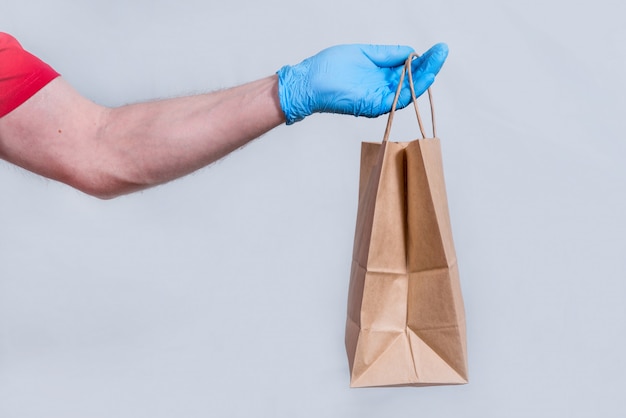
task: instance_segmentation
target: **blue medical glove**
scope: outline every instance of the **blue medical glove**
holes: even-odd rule
[[[279,100],[288,125],[301,120],[310,114],[319,112],[349,114],[357,116],[377,117],[390,111],[404,63],[413,49],[407,46],[357,45],[340,45],[326,49],[294,66],[285,66],[277,72],[279,79]],[[437,44],[420,57],[412,62],[413,78],[416,96],[421,95],[432,83],[447,57],[448,49],[446,44]],[[407,76],[398,103],[398,108],[403,108],[412,102]]]

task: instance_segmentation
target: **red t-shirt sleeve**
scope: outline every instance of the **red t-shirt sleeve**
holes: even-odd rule
[[[4,116],[16,108],[27,100],[52,80],[60,75],[48,65],[33,55],[24,50],[17,40],[10,35],[0,32],[0,117]]]

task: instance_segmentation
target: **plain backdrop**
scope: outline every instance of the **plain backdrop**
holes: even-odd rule
[[[85,96],[108,106],[222,89],[272,74],[284,64],[294,64],[328,46],[341,43],[409,44],[421,53],[437,42],[448,42],[451,55],[433,87],[452,221],[468,321],[470,384],[459,387],[350,389],[343,337],[357,200],[360,141],[381,141],[386,120],[317,114],[292,126],[282,126],[212,166],[162,187],[104,202],[2,162],[0,166],[0,412],[1,418],[202,417],[624,417],[626,382],[626,204],[625,189],[626,34],[622,1],[458,1],[112,0],[0,0],[0,30],[16,35],[25,48],[46,60]],[[413,113],[404,110],[396,118],[391,140],[410,140],[419,136]]]

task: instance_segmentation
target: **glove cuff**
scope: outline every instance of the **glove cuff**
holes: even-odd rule
[[[299,121],[312,113],[307,103],[307,98],[304,87],[308,67],[304,63],[294,66],[286,65],[277,71],[278,79],[278,93],[281,108],[285,116],[287,126]]]

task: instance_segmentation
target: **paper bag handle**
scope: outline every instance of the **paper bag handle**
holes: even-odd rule
[[[389,115],[387,124],[383,139],[383,142],[387,142],[389,138],[393,119],[406,74],[408,72],[410,90],[414,107],[422,138],[425,139],[426,137],[423,125],[418,108],[416,95],[413,83],[413,78],[411,68],[412,59],[419,57],[419,54],[413,52],[408,57],[404,64],[397,89],[395,95],[391,110]],[[432,123],[433,137],[436,137],[436,129],[432,96],[431,89],[427,89],[430,107]]]

